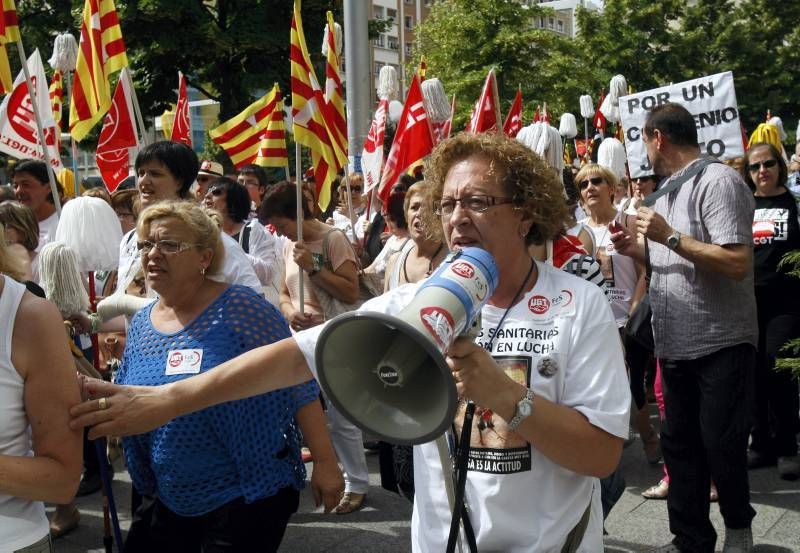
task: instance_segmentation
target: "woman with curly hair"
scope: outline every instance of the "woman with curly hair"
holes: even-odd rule
[[[616,324],[610,306],[597,286],[530,258],[528,247],[558,233],[568,215],[559,177],[542,158],[503,134],[461,134],[438,144],[430,159],[425,173],[446,243],[451,250],[477,246],[492,255],[497,264],[498,284],[481,313],[481,328],[478,337],[458,337],[445,353],[459,396],[463,399],[454,419],[456,434],[460,434],[467,397],[477,405],[468,452],[465,499],[478,550],[529,553],[541,551],[602,551],[602,515],[598,479],[611,473],[618,464],[628,429],[630,396]],[[140,387],[123,389],[94,381],[89,388],[94,394],[106,396],[106,409],[99,410],[97,399],[72,410],[78,424],[97,424],[91,435],[151,427],[168,418],[209,404],[230,400],[309,379],[314,368],[316,342],[325,324],[226,364],[225,370],[214,371],[169,388]],[[412,547],[415,552],[441,552],[448,540],[451,512],[445,492],[446,477],[435,442],[414,446],[415,501],[412,522]],[[363,304],[361,310],[397,314],[410,304],[421,284],[408,284]]]

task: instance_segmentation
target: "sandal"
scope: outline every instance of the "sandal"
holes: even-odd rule
[[[340,501],[333,511],[336,514],[348,514],[358,510],[362,507],[366,494],[362,494],[353,492],[345,492]]]
[[[669,483],[665,479],[661,479],[659,483],[655,485],[644,491],[641,495],[647,499],[651,499],[662,500],[667,498],[669,487]]]
[[[67,506],[57,506],[52,518],[49,523],[50,534],[53,539],[57,539],[67,534],[77,528],[80,520],[80,512],[73,503],[67,515],[62,515],[63,511],[62,507],[69,507]]]

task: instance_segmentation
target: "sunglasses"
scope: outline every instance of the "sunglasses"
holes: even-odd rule
[[[350,189],[351,193],[359,193],[363,191],[363,188],[361,187],[355,186],[351,186]]]
[[[778,162],[774,159],[770,159],[762,162],[755,162],[748,165],[748,170],[751,172],[756,172],[760,170],[762,166],[765,168],[771,168],[776,166]]]
[[[216,187],[218,188],[213,188],[208,191],[214,196],[220,196],[224,194],[225,190],[221,187]]]
[[[590,184],[597,186],[605,181],[603,177],[591,177],[593,178],[586,179],[579,182],[579,188],[582,190],[588,187],[589,183]]]

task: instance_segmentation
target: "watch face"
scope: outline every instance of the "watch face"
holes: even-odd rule
[[[519,415],[523,417],[529,417],[532,411],[532,404],[528,399],[521,401],[518,405],[518,409]]]

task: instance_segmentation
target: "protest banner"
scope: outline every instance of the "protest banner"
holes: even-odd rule
[[[625,135],[625,143],[630,174],[632,178],[653,174],[641,134],[648,112],[664,103],[671,102],[683,105],[693,116],[696,124],[701,153],[713,156],[723,160],[730,159],[744,155],[738,109],[732,71],[717,74],[621,97],[620,102],[620,113]]]

